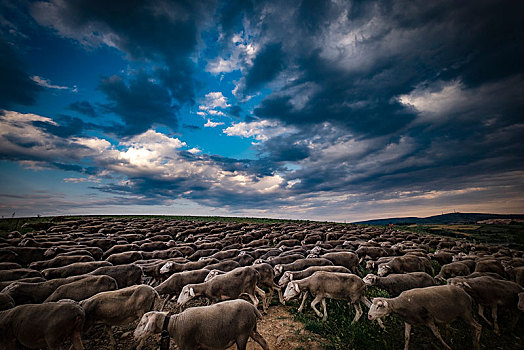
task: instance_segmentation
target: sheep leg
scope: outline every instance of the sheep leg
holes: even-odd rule
[[[358,302],[354,304],[355,312],[356,312],[355,317],[352,322],[351,324],[353,324],[357,322],[359,320],[363,313],[362,309],[359,303]]]
[[[262,307],[264,312],[268,311],[267,310],[267,301],[266,294],[262,289],[257,286],[255,286],[255,290],[257,294],[259,294],[262,300]]]
[[[324,297],[322,300],[323,314],[324,314],[323,318],[323,321],[326,321],[328,316],[327,311],[326,304],[326,300]]]
[[[376,320],[378,324],[384,332],[385,330],[386,332],[386,329],[381,319],[379,318],[376,319]]]
[[[172,296],[171,294],[168,294],[163,303],[160,310],[161,311],[163,310],[169,300]]]
[[[272,289],[276,289],[278,293],[279,298],[279,302],[283,305],[285,305],[285,301],[284,301],[282,293],[281,288],[272,287],[274,288]]]
[[[72,342],[72,348],[73,346],[75,350],[84,350],[84,349],[81,338],[81,331],[74,331],[71,338]]]
[[[248,295],[250,299],[253,303],[256,309],[258,306],[259,302],[258,298],[254,295],[250,293]]]
[[[235,341],[235,342],[237,346],[237,350],[246,350],[246,348],[249,336],[247,335],[239,335]]]
[[[319,295],[317,295],[311,303],[310,305],[314,311],[317,315],[319,317],[323,317],[323,316],[320,312],[316,307],[316,306],[323,298]]]
[[[440,333],[438,328],[434,322],[435,321],[430,321],[430,322],[428,325],[428,326],[436,337],[437,337],[447,350],[451,350],[451,349],[446,343],[442,337]]]
[[[490,326],[493,326],[491,322],[484,316],[484,306],[479,304],[478,311],[479,316]]]
[[[410,334],[411,328],[411,324],[405,322],[405,343],[404,350],[409,350]]]
[[[305,291],[303,295],[302,301],[298,310],[298,312],[302,312],[303,308],[305,304],[306,299],[308,294],[308,291]]]
[[[498,308],[496,304],[494,305],[493,305],[491,309],[492,309],[492,317],[494,326],[494,330],[497,335],[500,335],[500,332],[497,320],[497,312]]]
[[[371,302],[366,296],[362,296],[361,300],[364,304],[366,307],[370,308],[372,304]]]
[[[262,336],[261,334],[256,331],[256,329],[252,331],[251,338],[260,345],[263,349],[264,350],[269,350],[269,347],[266,341]]]
[[[116,342],[114,338],[111,330],[111,326],[105,325],[104,328],[106,332],[109,336],[110,340],[110,346],[112,350],[114,350],[116,345]]]

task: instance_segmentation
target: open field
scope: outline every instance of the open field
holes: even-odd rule
[[[60,246],[73,249],[81,249],[89,239],[100,237],[113,242],[111,246],[124,243],[135,245],[140,253],[141,258],[126,262],[136,264],[144,268],[163,261],[170,261],[169,257],[149,259],[147,245],[153,242],[170,244],[168,250],[173,252],[191,246],[195,253],[216,243],[216,253],[237,248],[237,253],[243,251],[254,259],[261,258],[270,252],[284,256],[286,252],[296,252],[305,255],[316,246],[322,246],[324,251],[335,249],[353,252],[370,242],[411,242],[416,245],[424,244],[430,253],[438,250],[440,242],[460,242],[457,246],[466,251],[476,243],[492,242],[505,244],[499,248],[510,247],[519,248],[522,231],[522,225],[426,225],[396,226],[394,230],[387,230],[383,227],[347,224],[250,218],[135,216],[28,218],[0,219],[0,251],[8,250],[14,244],[19,249]],[[327,300],[328,317],[326,323],[316,316],[309,305],[313,298],[309,296],[303,313],[297,313],[299,299],[294,299],[281,306],[275,294],[268,311],[259,322],[259,331],[273,349],[402,349],[404,342],[404,324],[399,316],[393,314],[385,318],[386,331],[367,319],[367,308],[363,306],[364,314],[356,324],[350,324],[356,312],[353,307],[341,300]],[[505,308],[500,308],[499,313],[500,335],[495,334],[492,327],[482,321],[481,349],[524,349],[524,318],[520,318],[514,329],[510,329],[510,317]],[[469,329],[463,322],[457,321],[448,329],[442,328],[443,337],[453,349],[470,349],[472,340]],[[429,329],[423,326],[416,326],[412,328],[411,349],[434,349],[442,347]],[[99,325],[83,335],[85,349],[109,349],[107,337]],[[115,337],[118,349],[132,349],[136,344],[132,336],[136,321],[124,327],[115,327]],[[386,290],[375,287],[368,287],[366,293],[367,298],[391,296]],[[363,260],[356,268],[360,277],[377,271],[366,268],[366,257],[362,255]],[[184,254],[176,256],[173,261],[197,261],[196,255]],[[148,338],[145,349],[158,349],[158,337]],[[144,272],[145,281],[154,285],[152,272]],[[436,274],[440,268],[440,264],[432,259],[432,265]],[[203,305],[205,300],[197,298],[191,305]],[[174,302],[170,302],[167,309],[180,310]],[[258,345],[250,341],[248,349],[259,349]],[[20,262],[25,267],[29,266],[31,261]],[[202,256],[212,257],[215,253],[210,252]],[[49,259],[41,256],[32,261]],[[10,233],[17,230],[21,235]],[[297,239],[299,244],[289,241]],[[516,249],[512,254],[519,255]],[[322,239],[316,241],[316,235]]]

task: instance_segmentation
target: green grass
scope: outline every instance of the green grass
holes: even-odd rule
[[[383,319],[386,331],[382,330],[376,322],[372,322],[367,319],[367,308],[362,306],[364,314],[356,324],[350,325],[355,315],[354,308],[343,301],[333,300],[327,300],[328,320],[324,322],[314,313],[310,306],[312,298],[308,298],[303,313],[298,313],[299,300],[289,301],[290,311],[296,319],[305,324],[306,329],[327,339],[326,349],[330,350],[355,349],[385,350],[404,349],[404,322],[395,314],[390,315]],[[515,338],[515,335],[524,335],[524,320],[520,320],[513,332],[509,331],[510,318],[504,310],[499,310],[499,319],[502,332],[502,336],[497,336],[490,327],[482,323],[483,327],[481,339],[481,349],[502,349],[515,350],[524,348],[523,340]],[[450,327],[440,327],[441,334],[452,349],[472,349],[472,339],[470,327],[460,320],[452,323]],[[428,328],[424,326],[413,326],[411,332],[411,349],[442,349],[441,344]],[[372,286],[366,293],[369,298],[378,297],[388,297],[388,292]],[[316,307],[321,310],[321,303]]]

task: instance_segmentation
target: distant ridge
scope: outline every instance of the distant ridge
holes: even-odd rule
[[[432,216],[423,218],[413,217],[391,218],[353,222],[357,224],[380,225],[388,225],[390,222],[397,225],[402,224],[472,224],[482,220],[495,219],[517,219],[524,220],[524,215],[520,214],[496,214],[474,213],[462,213],[457,212]]]

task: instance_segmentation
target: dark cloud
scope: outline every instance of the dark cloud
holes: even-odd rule
[[[242,111],[242,109],[240,106],[236,105],[235,105],[228,108],[227,111],[228,114],[233,116],[237,118],[240,118],[240,115]]]
[[[284,67],[284,56],[282,50],[282,45],[279,43],[272,43],[265,46],[257,55],[254,60],[253,65],[247,73],[246,78],[246,92],[252,92],[256,89],[260,88],[264,84],[273,80]]]
[[[194,130],[201,130],[202,128],[198,126],[194,125],[187,124],[183,124],[182,127],[187,129]]]
[[[97,114],[94,107],[92,106],[90,102],[86,101],[80,101],[72,103],[69,107],[69,109],[89,117],[93,117],[93,118],[97,116]]]
[[[215,9],[214,1],[102,1],[81,0],[67,2],[57,1],[33,3],[32,14],[40,24],[55,28],[61,36],[73,38],[87,45],[98,45],[104,42],[104,37],[110,37],[112,45],[129,54],[133,60],[161,62],[163,66],[157,66],[154,74],[161,84],[150,85],[162,98],[168,94],[175,104],[180,106],[186,103],[193,103],[196,80],[193,77],[193,64],[190,58],[197,44],[199,28]],[[120,101],[126,97],[121,96],[124,88],[115,86],[106,79],[101,84],[102,90]],[[133,113],[124,106],[119,106],[117,101],[116,111],[126,122],[137,123],[136,113]],[[159,120],[152,120],[159,115],[154,114],[144,114],[142,118],[151,119],[150,123],[159,122],[164,124],[166,116]],[[144,94],[143,90],[135,92],[131,83],[127,96],[135,95],[139,97]],[[128,128],[130,133],[143,129],[143,125],[132,125]],[[138,106],[138,112],[144,112],[150,105]],[[121,92],[113,92],[118,88]]]
[[[36,101],[36,94],[43,89],[39,85],[35,83],[25,71],[22,63],[16,53],[12,45],[4,39],[2,33],[0,33],[0,108],[9,108],[15,104],[28,105],[33,105]]]
[[[104,106],[107,110],[120,116],[124,124],[114,128],[114,132],[120,135],[134,135],[147,131],[153,124],[161,124],[175,128],[177,128],[176,107],[172,105],[172,100],[168,91],[152,81],[145,73],[141,72],[137,76],[130,80],[128,84],[119,76],[115,76],[108,78],[104,78],[101,82],[99,87],[101,91],[105,93],[110,103]]]

